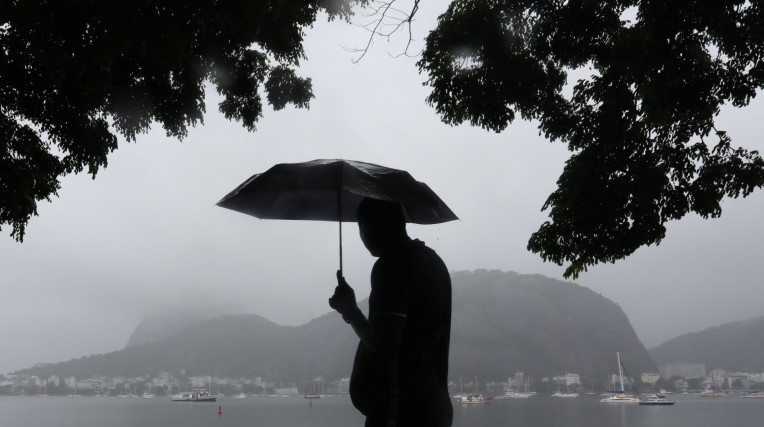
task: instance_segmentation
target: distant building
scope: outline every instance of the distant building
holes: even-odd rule
[[[156,375],[152,380],[152,385],[155,387],[170,387],[172,384],[172,378],[168,372],[161,372]]]
[[[611,390],[620,390],[621,380],[621,376],[614,374],[610,378],[610,384]],[[634,382],[632,378],[627,376],[623,376],[623,382],[624,388],[628,389],[633,387]]]
[[[706,378],[706,368],[704,364],[692,363],[664,363],[658,365],[661,378],[668,380],[673,377],[679,377],[687,379],[692,378]]]
[[[574,385],[580,385],[580,378],[579,374],[567,373],[563,376],[557,376],[552,378],[553,381],[559,384],[567,386]]]
[[[47,383],[53,386],[58,387],[60,386],[60,379],[59,377],[55,375],[52,375],[48,378]]]
[[[659,373],[642,373],[640,378],[642,383],[651,384],[655,384],[661,377]]]
[[[750,388],[750,383],[748,379],[748,375],[744,373],[732,373],[727,375],[726,379],[728,388],[733,389],[736,381],[739,380],[743,388]]]
[[[293,387],[288,387],[274,388],[274,394],[279,395],[300,395],[299,391],[297,387],[291,386]]]
[[[338,386],[338,393],[342,395],[347,395],[349,394],[350,382],[350,378],[343,378],[339,381]]]
[[[76,388],[77,382],[77,378],[73,376],[69,377],[68,376],[65,380],[65,384],[70,388]]]
[[[580,385],[581,383],[579,374],[570,373],[566,373],[566,379],[565,381],[566,385]]]
[[[190,378],[193,387],[196,388],[207,388],[210,383],[211,385],[211,379],[213,379],[209,376],[196,376]]]
[[[78,381],[75,384],[75,389],[79,391],[81,390],[85,390],[100,394],[103,389],[101,380],[97,379],[86,379],[88,380]]]
[[[675,390],[685,390],[688,388],[688,384],[686,380],[682,379],[679,379],[674,381],[673,385]]]

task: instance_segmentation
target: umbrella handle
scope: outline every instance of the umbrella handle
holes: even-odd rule
[[[339,224],[339,267],[340,273],[342,276],[343,270],[343,260],[342,239],[342,222],[340,219]]]
[[[337,193],[337,206],[339,229],[339,265],[340,275],[343,275],[343,261],[342,238],[342,199],[341,195],[343,190],[340,188]]]

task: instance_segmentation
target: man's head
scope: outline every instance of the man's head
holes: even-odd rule
[[[357,214],[360,234],[362,241],[373,256],[379,256],[397,246],[408,238],[405,227],[405,218],[401,207],[398,203],[366,198],[359,205]]]

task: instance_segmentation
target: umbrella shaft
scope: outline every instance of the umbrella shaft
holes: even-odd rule
[[[342,275],[343,269],[343,261],[342,240],[342,222],[340,219],[339,224],[339,249],[340,267],[339,267],[341,275]]]
[[[342,191],[340,187],[337,193],[337,217],[339,225],[339,257],[340,263],[339,265],[340,275],[343,276],[343,263],[342,240]]]

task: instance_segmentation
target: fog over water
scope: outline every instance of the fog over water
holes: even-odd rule
[[[123,141],[94,181],[86,174],[65,177],[57,199],[39,205],[39,216],[30,221],[23,245],[12,240],[4,226],[0,240],[0,374],[42,362],[56,362],[122,348],[144,312],[170,307],[196,307],[200,310],[256,313],[280,324],[299,325],[327,312],[338,262],[338,231],[335,223],[260,220],[214,206],[221,197],[251,175],[278,163],[337,157],[359,160],[407,170],[438,193],[461,220],[433,226],[409,226],[410,235],[424,240],[441,254],[451,270],[498,269],[561,278],[563,268],[546,262],[526,250],[528,238],[547,217],[540,210],[569,155],[564,145],[543,140],[533,123],[517,121],[499,135],[467,126],[447,127],[423,101],[428,92],[412,58],[390,56],[400,51],[400,39],[387,44],[379,39],[359,64],[350,63],[354,56],[341,46],[362,46],[366,36],[360,29],[340,22],[319,22],[307,35],[302,75],[312,76],[315,96],[309,110],[267,111],[253,134],[218,114],[215,91],[208,93],[205,125],[193,128],[182,142],[166,137],[158,126],[133,144]],[[644,344],[651,347],[677,335],[762,314],[761,246],[764,241],[764,195],[759,191],[747,199],[725,201],[722,219],[706,220],[692,216],[669,225],[666,239],[659,246],[643,248],[626,260],[592,268],[575,282],[614,300],[623,308]],[[764,151],[761,119],[764,106],[760,99],[744,110],[724,110],[717,127],[728,131],[735,145]],[[345,274],[360,300],[369,294],[368,275],[374,259],[362,247],[354,223],[344,226]],[[440,10],[422,3],[413,42],[418,47]]]

